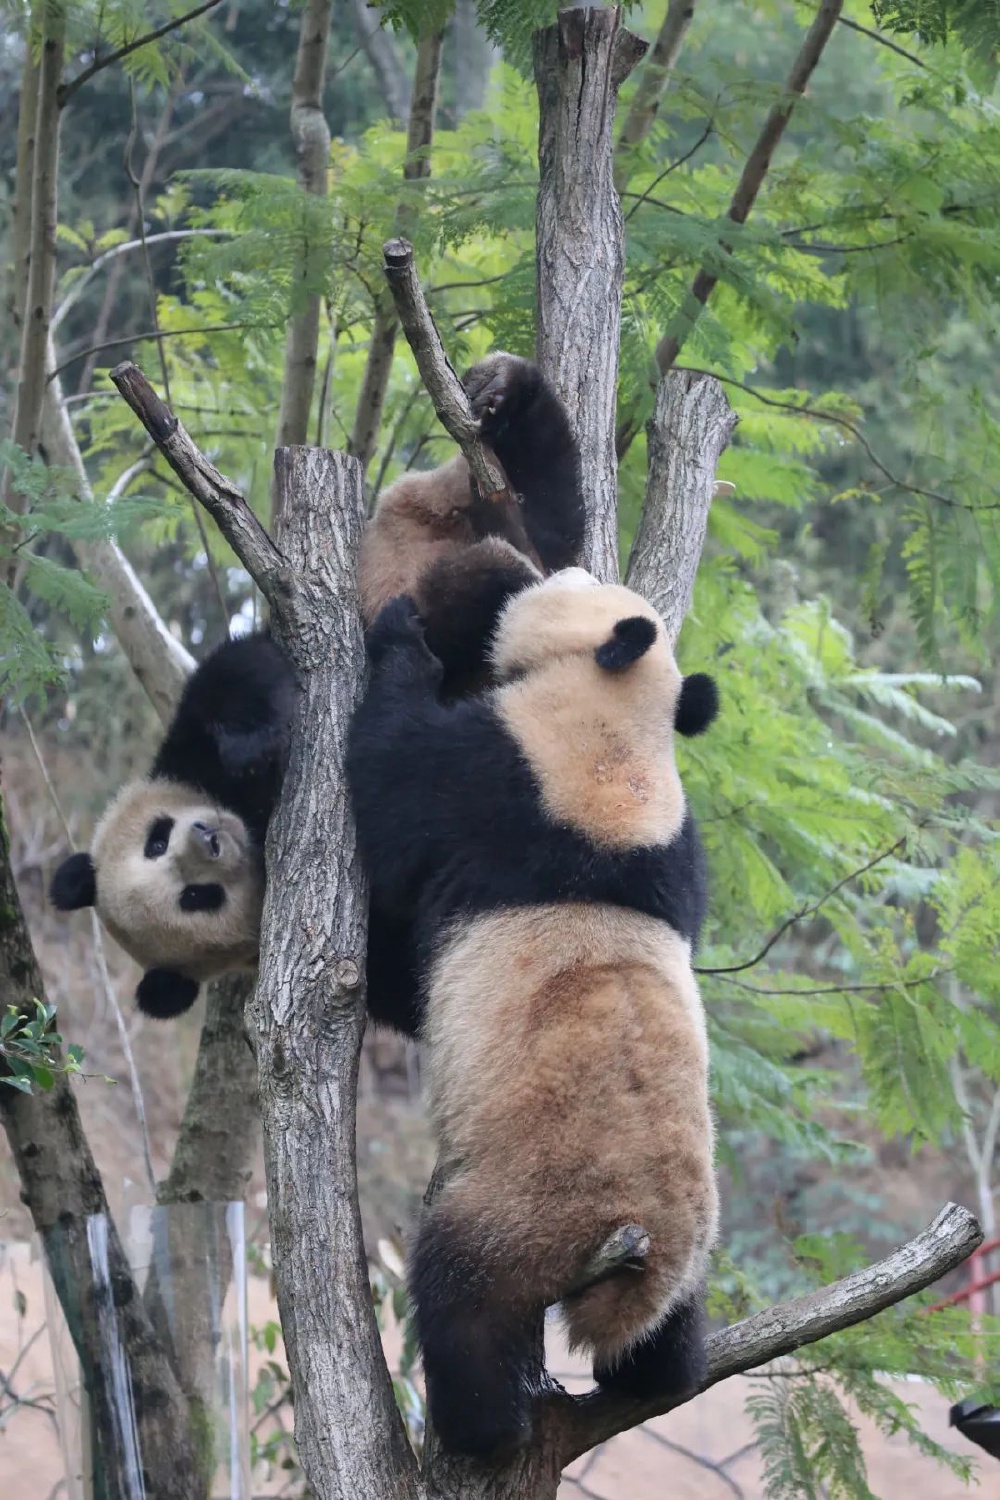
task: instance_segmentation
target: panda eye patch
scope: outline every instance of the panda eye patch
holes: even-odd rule
[[[148,831],[143,853],[146,859],[155,859],[166,853],[170,840],[171,833],[174,826],[174,819],[167,817],[163,817],[154,821]]]
[[[180,910],[188,913],[217,911],[224,905],[226,898],[225,890],[221,884],[213,882],[201,884],[189,884],[182,889],[179,899]]]

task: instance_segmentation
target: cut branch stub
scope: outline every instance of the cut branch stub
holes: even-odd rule
[[[651,1245],[651,1237],[639,1224],[628,1224],[619,1227],[584,1265],[579,1275],[565,1294],[568,1298],[576,1296],[612,1276],[626,1272],[641,1273]]]
[[[290,568],[238,488],[208,460],[135,363],[127,360],[111,371],[109,377],[189,492],[211,515],[228,542],[272,605],[291,596],[292,577]]]
[[[412,244],[397,237],[383,244],[384,271],[402,327],[439,420],[461,448],[482,497],[496,502],[510,495],[507,477],[495,456],[480,437],[480,425],[474,417],[465,391],[447,355],[422,291],[414,264]]]

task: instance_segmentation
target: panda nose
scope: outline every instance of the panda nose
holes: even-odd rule
[[[204,847],[205,852],[213,859],[218,858],[220,851],[220,844],[218,836],[218,829],[200,821],[195,821],[192,825],[192,830]]]

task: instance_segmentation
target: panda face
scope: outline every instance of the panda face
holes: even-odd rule
[[[130,783],[108,808],[95,831],[92,850],[97,913],[114,938],[144,968],[166,967],[198,981],[256,962],[264,882],[263,859],[240,818],[210,803],[197,790],[158,777]]]

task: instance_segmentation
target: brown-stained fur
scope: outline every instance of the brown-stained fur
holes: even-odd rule
[[[707,1079],[708,1056],[703,1013],[686,942],[661,921],[619,908],[563,904],[504,911],[472,921],[444,946],[431,973],[426,1027],[430,1105],[443,1159],[460,1164],[432,1209],[458,1243],[472,1245],[512,1310],[527,1316],[560,1300],[587,1260],[617,1227],[641,1223],[652,1237],[644,1272],[603,1282],[569,1301],[563,1309],[572,1343],[594,1349],[598,1363],[611,1363],[652,1329],[671,1306],[695,1289],[704,1275],[718,1217]]]
[[[187,786],[158,777],[131,782],[108,807],[95,830],[91,851],[96,873],[96,911],[116,941],[145,969],[164,967],[199,982],[234,969],[253,967],[257,960],[264,885],[263,861],[240,818]],[[184,885],[201,882],[221,883],[227,895],[220,910],[184,912],[177,904]],[[168,851],[157,859],[145,858],[143,851],[147,831],[156,818],[174,818]],[[219,857],[211,860],[190,827],[199,820],[217,829],[221,847]]]
[[[578,829],[603,847],[627,849],[646,844],[669,843],[677,834],[685,816],[685,799],[673,756],[674,716],[682,679],[657,611],[631,591],[613,586],[597,586],[590,576],[575,568],[556,575],[544,587],[513,597],[502,616],[493,653],[494,672],[504,683],[493,696],[497,711],[521,747],[537,779],[546,809],[554,820]],[[597,665],[594,644],[611,635],[618,620],[638,615],[648,618],[658,629],[655,644],[624,673],[614,674]],[[589,590],[587,611],[580,611],[580,590]]]
[[[415,595],[420,575],[442,556],[455,555],[478,540],[470,516],[470,482],[468,464],[460,454],[434,471],[407,473],[386,490],[364,532],[358,555],[358,579],[362,617],[369,626],[385,603],[399,594]]]

